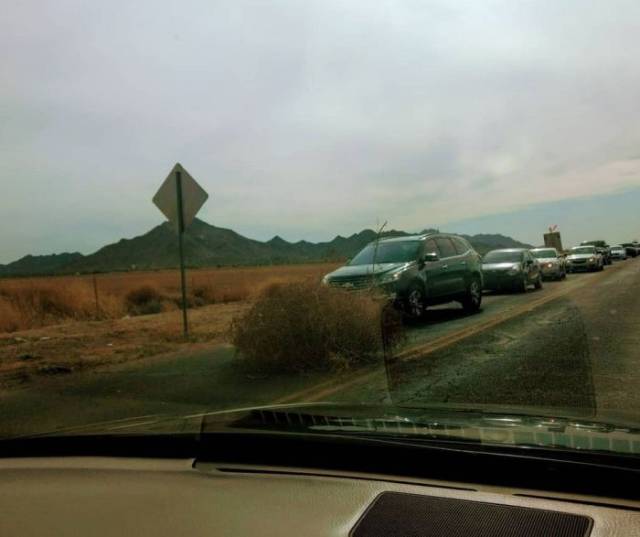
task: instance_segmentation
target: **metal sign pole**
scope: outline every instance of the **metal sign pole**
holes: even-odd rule
[[[183,245],[184,219],[182,192],[182,181],[181,172],[176,170],[177,216],[178,214],[178,238],[180,263],[181,285],[182,299],[183,321],[183,330],[185,338],[188,337],[187,299],[186,288],[186,282]]]
[[[178,231],[178,238],[181,284],[183,321],[183,331],[186,339],[188,335],[187,296],[183,236],[186,229],[193,222],[196,215],[208,198],[208,194],[178,162],[177,162],[151,200]]]

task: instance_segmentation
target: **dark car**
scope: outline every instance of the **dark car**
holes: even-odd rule
[[[523,249],[502,249],[490,251],[484,256],[482,266],[484,285],[485,290],[513,290],[521,292],[526,292],[528,286],[532,285],[537,289],[542,289],[542,272],[539,262],[533,256],[529,250]]]
[[[640,250],[635,243],[622,243],[621,246],[623,246],[625,249],[629,257],[636,257],[640,254]]]
[[[606,265],[611,265],[612,261],[610,247],[604,240],[592,240],[588,241],[582,241],[579,246],[592,246],[596,247],[597,252],[602,256],[603,264]]]
[[[368,245],[347,264],[325,276],[323,282],[328,285],[350,289],[376,288],[383,291],[399,304],[412,319],[421,317],[428,306],[455,301],[459,301],[467,312],[479,311],[482,298],[482,277],[480,256],[464,238],[449,234],[431,234],[382,239]]]

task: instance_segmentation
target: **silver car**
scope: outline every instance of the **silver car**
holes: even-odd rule
[[[566,278],[566,268],[565,259],[559,255],[555,248],[543,247],[545,248],[537,248],[530,250],[531,254],[537,259],[540,265],[543,279],[548,279],[561,280]]]
[[[578,246],[571,249],[566,259],[567,265],[567,272],[589,271],[590,272],[603,270],[604,266],[604,261],[602,255],[597,251],[596,246]]]
[[[627,253],[626,248],[620,245],[616,245],[616,246],[611,247],[611,259],[626,260],[627,258]]]

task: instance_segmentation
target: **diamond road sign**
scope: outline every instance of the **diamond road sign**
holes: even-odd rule
[[[179,229],[179,218],[178,205],[179,185],[181,190],[183,221],[183,230],[187,228],[192,222],[198,212],[208,198],[208,194],[191,176],[178,162],[165,180],[153,198],[153,202],[167,218],[178,231]],[[178,173],[180,177],[180,185],[177,184],[178,178]]]

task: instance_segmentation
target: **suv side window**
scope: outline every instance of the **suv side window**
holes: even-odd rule
[[[438,249],[438,248],[434,239],[429,239],[425,240],[424,253],[436,253],[440,256]]]
[[[470,250],[470,246],[462,239],[458,237],[451,237],[451,241],[453,242],[455,249],[458,255],[464,254],[465,253]]]
[[[440,257],[445,258],[452,257],[457,255],[456,251],[451,241],[448,237],[436,237],[436,243],[438,247]]]

